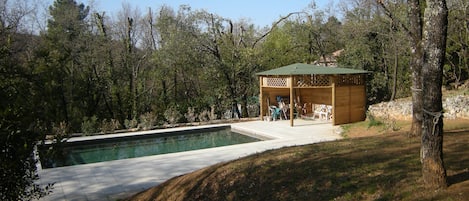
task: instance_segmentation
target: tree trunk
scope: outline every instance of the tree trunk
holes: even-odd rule
[[[129,87],[130,101],[131,101],[129,110],[130,119],[136,119],[137,117],[137,110],[136,106],[137,102],[136,97],[137,99],[136,91],[137,87],[136,78],[136,74],[135,66],[132,59],[133,49],[132,38],[132,33],[134,26],[133,22],[133,18],[128,17],[127,20],[127,29],[125,41],[126,47],[126,69],[130,69],[130,83]]]
[[[248,97],[246,93],[246,92],[242,95],[241,106],[242,109],[241,116],[242,117],[244,118],[249,117],[248,108]]]
[[[397,79],[399,63],[399,54],[397,45],[395,48],[394,62],[393,77],[393,79],[392,92],[390,100],[393,101],[395,100],[397,91]]]
[[[445,1],[435,0],[427,0],[427,6],[424,17],[423,41],[424,57],[422,73],[423,79],[423,121],[421,153],[422,173],[424,183],[427,188],[436,189],[441,189],[447,187],[446,172],[443,160],[443,139],[442,90],[441,92],[443,68],[446,47],[447,19],[448,12]]]
[[[422,132],[422,83],[421,72],[423,64],[423,53],[421,45],[422,35],[422,26],[421,9],[420,5],[419,0],[409,0],[409,4],[410,8],[409,12],[410,24],[411,46],[412,57],[410,62],[410,66],[412,74],[412,123],[410,132],[410,136],[420,136]]]

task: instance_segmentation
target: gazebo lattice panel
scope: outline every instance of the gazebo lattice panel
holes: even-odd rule
[[[287,78],[275,77],[268,77],[270,78],[266,78],[266,82],[267,86],[272,87],[287,87]]]
[[[365,79],[364,75],[359,74],[361,75],[340,75],[336,81],[336,85],[341,86],[351,86],[364,85],[365,83]]]
[[[325,75],[303,75],[301,76],[296,76],[294,77],[298,87],[304,87],[323,86],[329,86],[331,85],[330,81],[329,76]]]
[[[314,86],[329,86],[331,85],[330,80],[328,75],[311,75],[311,84]]]

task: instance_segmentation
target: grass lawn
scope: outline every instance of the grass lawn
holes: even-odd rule
[[[420,138],[409,138],[404,130],[408,130],[410,122],[397,122],[395,127],[399,127],[401,131],[391,131],[384,123],[369,127],[369,121],[346,126],[347,136],[344,140],[273,150],[253,155],[237,160],[212,166],[184,175],[174,178],[158,186],[151,188],[136,195],[128,200],[339,200],[469,200],[469,120],[445,120],[444,157],[450,186],[446,190],[438,191],[428,191],[423,188],[420,171],[421,165],[419,160]]]

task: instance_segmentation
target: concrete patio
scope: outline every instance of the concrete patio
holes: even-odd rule
[[[295,120],[295,127],[290,127],[288,120],[271,122],[257,121],[229,124],[233,130],[270,139],[265,141],[183,152],[104,162],[39,170],[40,184],[55,183],[53,193],[40,200],[81,200],[115,200],[124,198],[153,186],[160,184],[173,177],[188,173],[198,169],[218,163],[240,158],[252,154],[278,148],[297,145],[301,145],[341,139],[340,135],[334,132],[334,126],[329,122],[299,120]],[[120,134],[114,135],[134,135],[163,132],[175,130],[193,129],[194,127],[178,128]],[[209,125],[196,127],[211,127],[220,125]],[[86,138],[76,138],[72,140],[81,140]],[[105,136],[96,136],[100,138]]]

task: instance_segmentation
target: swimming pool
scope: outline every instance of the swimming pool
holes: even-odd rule
[[[218,127],[170,132],[166,133],[140,135],[99,139],[97,140],[89,140],[70,142],[65,143],[56,154],[45,154],[50,152],[54,149],[51,144],[38,146],[42,168],[50,168],[100,162],[162,154],[179,152],[209,148],[260,141],[260,139],[231,131],[229,126]]]

